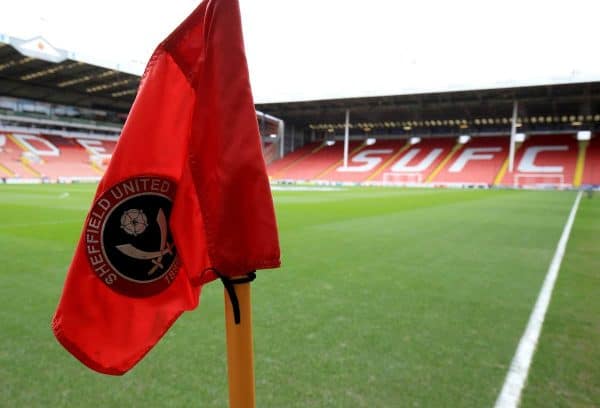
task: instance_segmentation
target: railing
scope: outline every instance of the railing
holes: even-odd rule
[[[39,113],[27,112],[18,112],[4,109],[0,109],[0,119],[25,123],[38,124],[52,126],[63,126],[89,130],[95,130],[120,133],[123,125],[109,122],[105,122],[78,118],[74,118],[51,115],[51,116]]]

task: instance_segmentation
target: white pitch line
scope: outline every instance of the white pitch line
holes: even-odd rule
[[[557,277],[577,211],[582,195],[580,190],[575,200],[555,252],[542,287],[524,333],[520,341],[516,352],[513,358],[502,389],[495,403],[495,408],[516,408],[519,403],[522,391],[526,382],[533,355],[535,351]]]

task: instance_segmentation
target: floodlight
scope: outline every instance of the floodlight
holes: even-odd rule
[[[414,145],[420,142],[421,140],[421,138],[419,137],[411,137],[409,140],[410,145]]]
[[[585,131],[578,131],[577,134],[577,140],[580,141],[589,141],[591,138],[591,131],[587,130]]]
[[[365,145],[370,146],[376,143],[376,139],[371,137],[365,140]]]
[[[520,143],[524,142],[526,136],[525,133],[516,133],[514,137],[514,141],[518,143]]]
[[[324,143],[328,146],[332,146],[334,145],[336,141],[334,140],[328,140]]]
[[[469,135],[460,135],[458,139],[458,143],[461,144],[465,144],[469,142],[471,138],[471,136]]]

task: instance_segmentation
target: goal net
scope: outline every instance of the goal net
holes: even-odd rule
[[[409,173],[391,172],[387,172],[383,174],[383,185],[397,185],[422,184],[422,173]]]
[[[513,181],[513,186],[517,188],[546,189],[564,188],[569,186],[564,181],[564,175],[560,172],[555,174],[515,174]]]
[[[91,155],[89,156],[90,164],[91,164],[96,167],[101,169],[105,169],[110,161],[111,157],[110,155]]]
[[[256,112],[262,143],[262,147],[263,157],[267,165],[274,161],[282,158],[284,154],[282,143],[284,138],[284,121],[275,117],[258,111]],[[285,143],[286,147],[291,147],[292,152],[294,149],[294,132],[288,137],[286,137]]]

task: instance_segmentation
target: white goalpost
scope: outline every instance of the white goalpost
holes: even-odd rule
[[[416,185],[422,183],[422,173],[397,172],[384,172],[382,180],[384,185]]]
[[[566,188],[570,186],[570,184],[565,184],[564,179],[564,174],[560,173],[546,173],[534,174],[520,173],[514,175],[513,182],[513,187],[518,188],[544,189],[553,188]]]

